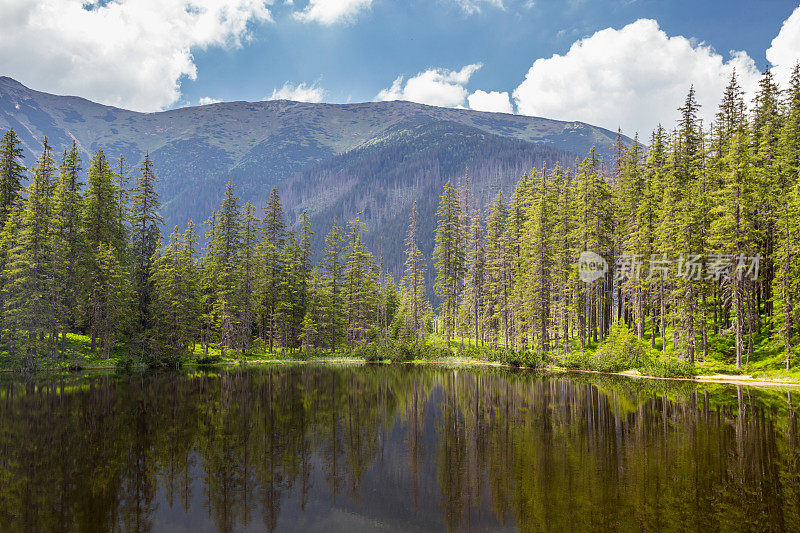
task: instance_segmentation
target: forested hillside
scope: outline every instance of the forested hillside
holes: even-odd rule
[[[0,132],[13,127],[21,142],[27,167],[40,155],[45,135],[56,154],[76,143],[80,156],[86,161],[100,148],[121,167],[133,170],[148,153],[153,163],[166,227],[185,226],[189,219],[201,224],[215,208],[230,179],[242,200],[252,202],[260,216],[271,189],[277,185],[285,201],[289,225],[295,224],[302,210],[307,209],[316,234],[326,232],[334,216],[348,221],[359,213],[366,225],[365,238],[371,247],[377,245],[382,232],[402,233],[410,211],[412,196],[420,199],[421,226],[432,229],[435,198],[445,181],[463,175],[467,166],[478,198],[487,202],[501,186],[510,191],[522,173],[544,163],[572,163],[594,146],[607,159],[612,158],[615,133],[578,122],[564,122],[532,117],[440,108],[405,102],[386,102],[338,105],[278,101],[222,103],[153,113],[138,113],[97,104],[81,98],[57,96],[31,90],[9,78],[0,77]],[[402,268],[401,248],[387,241],[386,262],[396,275]]]
[[[349,353],[372,359],[451,355],[452,351],[518,364],[545,364],[618,371],[632,368],[656,375],[695,375],[699,365],[793,369],[797,362],[800,281],[800,65],[783,92],[767,71],[749,109],[734,75],[722,97],[715,123],[704,127],[691,89],[674,129],[657,128],[648,144],[618,142],[613,164],[603,164],[594,147],[575,168],[558,162],[565,154],[553,151],[529,160],[513,159],[493,136],[450,123],[409,133],[405,126],[351,156],[392,176],[388,188],[371,183],[366,169],[348,183],[339,172],[349,166],[347,153],[309,173],[328,194],[317,196],[297,182],[287,189],[293,203],[309,208],[289,217],[276,186],[262,211],[243,199],[232,180],[205,224],[190,224],[161,241],[163,221],[154,162],[147,155],[133,176],[100,149],[86,162],[76,142],[58,155],[48,143],[28,172],[20,138],[9,129],[0,143],[0,279],[2,347],[5,359],[24,368],[74,361],[76,336],[85,335],[91,351],[121,364],[174,365],[197,359]],[[428,151],[455,170],[478,143],[502,165],[536,165],[508,192],[498,192],[487,209],[478,198],[493,186],[470,180],[478,160],[456,180],[446,179],[438,195],[415,184],[433,173],[440,182],[446,177],[418,161],[429,162]],[[402,234],[386,226],[368,246],[364,220],[383,208],[404,227]],[[403,246],[403,271],[393,276],[382,251]],[[421,223],[420,213],[435,206],[435,228]],[[402,194],[411,205],[409,216],[391,208]],[[315,235],[311,212],[329,226]],[[437,300],[428,298],[431,277]]]

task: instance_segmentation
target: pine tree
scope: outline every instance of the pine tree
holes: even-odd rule
[[[753,152],[752,157],[754,189],[756,235],[758,252],[762,258],[759,279],[754,283],[755,295],[755,312],[751,312],[750,321],[757,321],[756,327],[760,329],[760,313],[763,304],[764,316],[770,321],[773,314],[773,304],[772,289],[775,270],[773,259],[776,235],[776,205],[782,200],[778,197],[781,188],[776,186],[776,177],[780,176],[780,147],[783,116],[780,112],[780,92],[771,71],[767,70],[761,78],[758,91],[754,99],[753,119],[751,128]]]
[[[325,282],[327,286],[328,296],[325,306],[325,323],[330,350],[335,353],[344,323],[345,300],[343,292],[345,260],[343,256],[346,239],[335,218],[333,226],[325,240],[326,246],[324,251],[323,268]]]
[[[160,203],[156,187],[158,180],[153,171],[153,166],[148,154],[146,154],[134,187],[132,191],[132,203],[130,216],[131,230],[131,248],[133,263],[133,280],[136,291],[137,311],[137,327],[139,335],[146,335],[147,330],[152,327],[150,304],[153,298],[153,287],[151,282],[153,257],[160,244],[161,230],[164,222],[160,212]],[[142,343],[143,349],[147,344]]]
[[[108,272],[102,272],[101,268],[113,268],[114,278],[126,275],[123,259],[125,255],[125,235],[123,221],[120,217],[119,191],[114,182],[114,174],[102,150],[98,150],[93,156],[90,165],[88,177],[88,186],[85,192],[83,202],[84,206],[83,221],[87,259],[87,279],[89,287],[106,287],[109,280],[100,280],[102,276],[111,274]],[[98,300],[96,296],[104,294],[92,288],[86,296],[84,307],[90,324],[91,344],[92,351],[96,350],[97,342],[105,325],[101,321],[112,314],[110,309],[103,307],[118,304],[107,299]],[[108,254],[116,254],[112,262],[109,258]]]
[[[508,208],[501,192],[497,192],[487,222],[486,248],[487,296],[486,302],[493,347],[497,346],[501,328],[504,333],[505,339],[505,348],[509,346],[509,317],[510,295],[512,288],[512,260],[513,254],[509,241],[507,227]]]
[[[23,151],[20,140],[13,129],[6,131],[0,143],[0,230],[4,227],[12,211],[18,207],[23,182],[25,178],[25,168],[22,163],[23,159]],[[8,265],[9,244],[0,245],[0,309],[5,308],[5,297],[7,280],[5,272]],[[2,340],[5,328],[4,316],[0,312],[0,340]],[[7,238],[12,239],[11,234]]]
[[[434,286],[436,293],[441,300],[440,307],[448,348],[455,332],[456,320],[461,286],[465,269],[465,253],[463,245],[461,218],[461,204],[456,190],[449,179],[444,188],[436,214],[438,219],[433,256],[437,272]]]
[[[278,309],[284,278],[283,257],[285,242],[285,225],[282,208],[277,188],[273,188],[265,208],[265,213],[263,221],[263,237],[260,253],[263,258],[263,271],[262,275],[263,285],[260,291],[262,295],[262,319],[261,330],[262,338],[267,337],[270,352],[272,352],[277,329]]]
[[[578,254],[585,252],[593,252],[601,256],[609,257],[611,246],[611,195],[609,186],[600,171],[594,146],[588,156],[580,164],[576,174],[577,200],[578,210],[573,230]],[[594,282],[581,285],[576,300],[576,309],[578,316],[577,325],[581,336],[582,350],[588,343],[601,341],[610,324],[610,301],[609,294],[610,290],[609,275]]]
[[[550,336],[549,328],[552,294],[552,273],[554,262],[554,256],[552,238],[554,231],[554,222],[552,218],[555,202],[553,195],[556,190],[554,183],[561,179],[561,169],[557,166],[552,177],[548,176],[545,169],[538,173],[539,181],[531,195],[529,211],[530,215],[526,221],[523,237],[522,247],[523,251],[522,268],[527,273],[522,282],[523,297],[529,304],[525,311],[526,323],[530,324],[531,346],[534,346],[534,337],[538,337],[538,349],[544,353],[550,351]]]
[[[362,239],[363,224],[358,217],[349,223],[349,238],[345,268],[345,297],[347,312],[348,339],[352,348],[356,343],[366,340],[369,329],[369,325],[373,320],[377,302],[374,297],[377,292],[377,268],[371,254],[367,251]]]
[[[97,335],[101,356],[107,360],[110,356],[111,350],[119,335],[125,331],[130,315],[132,292],[130,281],[130,276],[118,259],[119,253],[110,245],[102,243],[98,247],[95,256],[95,268],[96,272],[93,281],[91,293],[93,330]]]
[[[406,247],[405,273],[401,283],[406,295],[406,300],[409,304],[409,308],[411,332],[415,343],[419,341],[422,330],[422,310],[425,293],[424,279],[426,267],[422,253],[418,246],[418,215],[416,199],[413,203],[408,231],[405,243]]]
[[[480,210],[477,206],[469,212],[469,204],[467,204],[467,222],[465,226],[467,238],[466,243],[467,284],[466,291],[469,301],[468,306],[473,328],[473,335],[476,348],[479,344],[480,334],[482,327],[482,312],[484,293],[485,267],[485,256],[483,236],[483,222]]]
[[[80,192],[82,185],[80,178],[80,159],[77,143],[73,142],[71,147],[64,152],[55,197],[55,206],[56,228],[55,236],[56,270],[59,297],[57,309],[61,324],[61,355],[64,355],[67,331],[76,331],[79,316],[78,311],[78,303],[83,293],[86,262],[85,235],[83,229],[83,199]]]
[[[256,309],[255,302],[255,291],[257,275],[259,271],[259,258],[257,253],[259,226],[259,222],[255,213],[255,207],[248,201],[243,208],[241,246],[240,257],[238,266],[239,292],[238,299],[240,307],[240,328],[238,344],[241,350],[249,349],[252,336],[252,332]]]
[[[721,253],[737,257],[753,254],[752,237],[754,232],[752,215],[749,211],[753,204],[751,200],[753,192],[750,176],[750,161],[751,153],[746,124],[742,113],[738,126],[721,145],[720,163],[723,185],[718,192],[717,206],[713,228],[715,249]],[[744,349],[744,342],[746,313],[747,281],[744,276],[731,272],[726,281],[731,292],[735,308],[735,359],[737,368],[741,368]],[[743,103],[736,106],[744,107]]]
[[[20,218],[14,247],[10,249],[7,278],[6,313],[12,326],[22,337],[21,343],[25,351],[25,366],[32,369],[35,356],[47,349],[49,354],[55,351],[57,326],[55,269],[56,265],[53,206],[52,198],[56,180],[56,164],[46,137],[42,153],[34,166],[31,185],[27,188],[27,199],[18,214]],[[45,347],[41,341],[48,335],[50,340]]]
[[[8,129],[0,142],[0,223],[4,223],[13,207],[17,203],[25,176],[25,168],[23,164],[23,150],[21,146],[21,141],[13,129]]]
[[[663,251],[659,249],[658,229],[662,222],[660,208],[662,200],[664,176],[664,167],[666,163],[666,151],[663,127],[659,124],[651,137],[645,163],[642,196],[637,209],[637,226],[633,235],[633,245],[648,263],[648,272],[642,274],[642,290],[651,294],[650,300],[652,304],[651,319],[652,328],[651,337],[651,347],[655,348],[656,337],[660,335],[662,339],[662,351],[666,346],[665,326],[666,328],[665,308],[666,304],[664,291],[665,283],[665,273],[654,268],[659,260],[664,261]]]
[[[237,267],[242,244],[241,217],[241,209],[232,183],[229,179],[221,206],[214,217],[213,228],[206,250],[209,264],[208,276],[213,288],[213,315],[218,333],[222,357],[226,357],[228,350],[234,347],[234,340],[238,326],[237,321],[239,314]]]
[[[196,275],[192,248],[194,244],[193,228],[191,223],[185,234],[181,235],[176,227],[170,237],[167,246],[158,250],[154,256],[151,282],[154,288],[152,306],[156,345],[160,354],[164,356],[163,360],[153,361],[156,365],[165,363],[171,366],[178,366],[184,361],[197,334],[196,319],[199,309],[199,296],[197,292]]]
[[[774,293],[779,294],[777,316],[786,354],[785,362],[786,370],[790,369],[793,347],[793,337],[798,328],[798,300],[800,293],[800,269],[796,263],[800,253],[798,246],[800,237],[800,62],[794,67],[788,92],[785,117],[780,141],[779,170],[775,177],[774,193],[776,241],[776,274],[774,284]]]

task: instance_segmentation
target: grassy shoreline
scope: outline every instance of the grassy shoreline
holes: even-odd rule
[[[375,364],[428,365],[487,367],[546,372],[554,374],[563,374],[576,373],[610,375],[632,378],[707,383],[742,385],[757,387],[800,387],[800,378],[794,377],[735,374],[716,373],[712,374],[701,374],[691,377],[661,376],[642,373],[635,370],[613,371],[565,367],[551,364],[533,367],[514,365],[493,361],[455,356],[436,360],[428,359],[418,359],[400,362],[393,362],[389,359],[371,360],[361,357],[331,356],[319,356],[308,359],[287,357],[227,359],[211,363],[186,362],[182,368],[198,369],[228,367],[264,367],[275,365],[350,364],[354,365]],[[83,365],[78,370],[55,365],[36,369],[33,373],[80,372],[117,371],[120,367],[112,361]],[[21,372],[13,368],[0,368],[0,373]],[[133,367],[139,371],[146,368]]]
[[[476,345],[464,339],[453,339],[449,345],[433,335],[423,343],[413,344],[391,341],[379,344],[373,343],[352,348],[344,347],[334,352],[318,351],[309,353],[278,350],[271,353],[260,346],[254,346],[246,353],[228,352],[228,357],[223,358],[218,346],[211,345],[207,353],[202,346],[196,345],[180,366],[188,368],[201,368],[225,366],[263,366],[277,364],[353,364],[376,363],[461,365],[475,367],[488,366],[502,368],[536,369],[551,372],[583,372],[639,378],[772,386],[800,386],[800,365],[788,372],[781,368],[779,356],[761,348],[744,369],[738,370],[726,354],[729,350],[722,343],[704,360],[691,364],[673,352],[669,345],[666,350],[653,349],[647,339],[639,339],[625,328],[613,328],[601,343],[590,344],[583,349],[575,345],[544,354],[528,351]],[[117,345],[107,361],[92,351],[90,338],[82,335],[68,334],[67,348],[62,357],[37,358],[35,372],[110,371],[120,369],[138,370],[147,368],[143,362],[133,363],[124,345]],[[18,361],[0,352],[0,372],[23,372]]]

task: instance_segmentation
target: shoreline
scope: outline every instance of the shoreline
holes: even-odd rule
[[[689,378],[681,377],[665,377],[643,374],[633,371],[613,372],[583,369],[574,369],[550,365],[539,367],[516,366],[495,362],[463,359],[447,360],[416,360],[398,363],[392,363],[388,361],[372,362],[362,358],[333,357],[329,359],[324,358],[306,359],[254,359],[239,361],[224,361],[213,364],[187,364],[182,368],[193,369],[238,366],[256,366],[316,364],[392,364],[415,365],[454,365],[474,367],[491,367],[526,370],[540,370],[555,374],[580,373],[621,376],[621,377],[660,380],[718,384],[742,385],[758,387],[800,387],[800,382],[788,381],[774,379],[754,378],[749,375],[723,374],[704,374]],[[71,373],[109,371],[117,370],[117,366],[110,364],[108,365],[91,366],[78,369],[50,368],[36,369],[32,374],[63,372]],[[7,368],[0,370],[0,374],[26,373]]]

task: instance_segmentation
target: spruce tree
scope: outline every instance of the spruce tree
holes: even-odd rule
[[[243,208],[240,260],[238,266],[240,318],[239,319],[240,327],[238,344],[241,350],[249,349],[256,309],[255,300],[255,290],[259,268],[259,258],[257,252],[257,248],[259,240],[259,221],[255,213],[255,207],[248,201]]]
[[[512,262],[513,254],[507,234],[507,226],[508,208],[502,193],[498,192],[495,198],[488,216],[486,240],[486,263],[487,283],[486,313],[489,319],[489,328],[492,333],[491,339],[492,345],[496,347],[502,330],[504,336],[506,349],[509,343],[509,315],[510,295],[512,288]]]
[[[411,331],[415,344],[419,341],[422,331],[422,310],[425,293],[424,279],[426,267],[422,253],[418,246],[418,215],[416,199],[413,203],[406,240],[406,252],[405,271],[402,281],[402,285],[409,307],[409,315]]]
[[[800,297],[800,267],[796,264],[800,255],[800,181],[800,112],[800,62],[794,67],[787,94],[786,109],[780,141],[779,171],[775,178],[775,187],[774,212],[776,235],[776,274],[774,282],[774,291],[778,296],[777,316],[785,350],[785,369],[790,370],[791,358],[794,347],[793,338],[798,328],[798,301]]]
[[[448,348],[455,331],[460,291],[465,270],[465,252],[463,244],[461,217],[462,208],[458,193],[449,179],[444,187],[436,214],[438,219],[433,257],[437,271],[434,286],[437,295],[440,299],[440,309],[444,327],[444,332]]]
[[[19,198],[22,187],[22,183],[25,179],[25,168],[23,164],[23,150],[21,146],[21,141],[13,129],[9,129],[4,134],[0,144],[0,223],[4,223],[13,207]]]
[[[208,279],[214,294],[213,303],[213,315],[221,349],[221,357],[226,357],[228,350],[234,347],[235,337],[238,327],[239,309],[237,269],[242,244],[241,217],[241,210],[234,186],[229,179],[221,206],[213,218],[213,229],[206,249],[209,266]]]
[[[57,292],[55,273],[56,267],[54,209],[52,198],[56,180],[56,165],[47,138],[44,138],[42,155],[37,160],[32,173],[32,182],[27,188],[27,198],[19,213],[18,233],[14,245],[10,250],[7,271],[6,314],[13,328],[20,336],[20,345],[24,351],[25,366],[32,369],[36,355],[46,351],[48,355],[55,352],[58,316],[56,312]],[[42,343],[46,336],[50,338],[47,343]]]
[[[325,323],[330,351],[335,353],[345,318],[344,314],[345,304],[343,292],[345,260],[344,256],[346,239],[341,227],[334,220],[333,227],[325,239],[326,245],[324,250],[323,271],[328,294],[325,306]]]
[[[18,205],[22,188],[22,183],[25,178],[25,168],[23,164],[23,151],[20,140],[13,129],[9,129],[4,134],[0,144],[0,229],[3,229],[11,213]],[[6,292],[6,269],[8,265],[8,257],[11,235],[8,235],[0,249],[0,309],[6,308],[3,299]],[[0,341],[2,340],[5,328],[4,314],[0,313]]]
[[[85,289],[86,252],[83,222],[83,199],[80,192],[82,185],[80,178],[80,159],[77,143],[73,142],[71,147],[63,153],[59,177],[55,195],[56,238],[55,247],[57,266],[56,272],[59,293],[58,310],[61,326],[61,354],[64,355],[67,331],[76,331],[79,317],[78,304]]]
[[[263,237],[260,253],[263,258],[262,266],[263,270],[261,277],[263,284],[261,288],[262,312],[261,335],[267,339],[270,352],[272,352],[277,330],[280,297],[284,278],[283,257],[285,242],[285,225],[283,211],[277,189],[273,188],[268,199],[262,224]]]
[[[127,276],[123,259],[126,255],[124,222],[121,218],[119,199],[119,191],[114,181],[114,174],[103,151],[98,149],[91,159],[88,177],[88,186],[83,197],[83,223],[86,249],[87,281],[90,288],[83,306],[90,325],[91,345],[93,352],[106,324],[102,321],[113,314],[108,306],[119,304],[106,298],[100,298],[111,279],[116,283],[119,277]],[[113,262],[107,255],[114,254]],[[106,344],[103,349],[111,349]],[[110,336],[105,335],[106,342]],[[107,279],[102,276],[112,276]],[[100,286],[103,290],[95,289]]]
[[[156,190],[158,179],[155,175],[150,157],[146,154],[131,195],[132,201],[130,217],[131,231],[131,243],[133,279],[136,292],[137,310],[137,331],[139,335],[146,335],[148,330],[152,325],[150,305],[153,298],[153,287],[151,282],[153,257],[160,244],[161,230],[164,222],[160,212],[159,196]],[[142,342],[142,349],[147,345]]]

